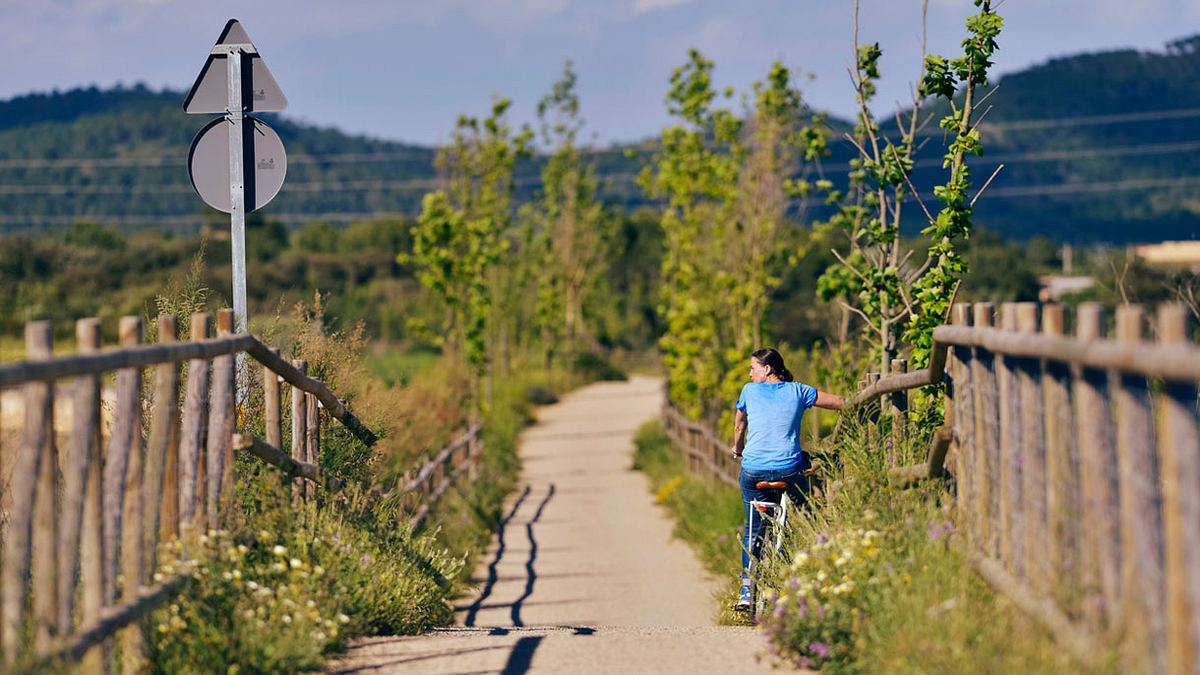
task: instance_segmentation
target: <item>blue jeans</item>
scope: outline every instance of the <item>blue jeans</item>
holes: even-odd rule
[[[809,462],[805,461],[802,465],[788,469],[762,471],[742,469],[739,475],[739,484],[744,504],[746,523],[740,544],[742,555],[742,579],[745,584],[749,578],[748,573],[751,553],[757,558],[761,544],[758,537],[765,517],[751,506],[751,501],[770,501],[776,503],[780,501],[779,490],[760,490],[755,487],[758,481],[785,481],[790,485],[786,492],[793,505],[799,508],[806,505],[810,482],[803,472],[803,467]]]

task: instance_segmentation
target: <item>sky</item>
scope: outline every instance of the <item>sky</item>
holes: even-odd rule
[[[688,47],[696,47],[715,62],[714,83],[744,91],[765,76],[775,59],[804,76],[800,86],[810,105],[849,118],[855,105],[847,70],[852,61],[854,3],[850,0],[348,0],[333,2],[306,0],[0,0],[0,25],[6,27],[0,45],[0,98],[80,86],[143,82],[155,88],[188,89],[228,18],[239,19],[290,101],[287,114],[302,121],[402,142],[433,144],[448,140],[458,114],[485,114],[494,94],[512,98],[514,123],[534,122],[537,101],[561,75],[565,60],[574,62],[586,131],[592,143],[628,142],[656,135],[669,121],[663,101],[671,70],[685,60]],[[1056,56],[1118,48],[1161,50],[1165,42],[1200,32],[1200,0],[1003,0],[998,11],[1006,19],[994,73],[1014,72]],[[861,0],[858,40],[882,44],[882,75],[875,113],[886,114],[909,101],[921,54],[921,0]],[[965,34],[964,19],[975,10],[970,0],[928,0],[928,50],[952,55]]]

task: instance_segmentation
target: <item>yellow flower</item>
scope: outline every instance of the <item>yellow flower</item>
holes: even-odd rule
[[[299,568],[303,565],[302,561],[296,558],[292,558],[290,561],[290,566],[294,569]]]
[[[280,545],[275,545],[272,550],[273,554],[278,557],[285,557],[287,554],[287,550],[284,546]]]

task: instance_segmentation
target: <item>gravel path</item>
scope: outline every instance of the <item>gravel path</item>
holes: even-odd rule
[[[338,673],[559,673],[742,673],[772,670],[756,658],[766,645],[753,629],[714,626],[716,580],[708,576],[685,543],[672,539],[669,518],[654,502],[645,476],[631,469],[632,438],[638,426],[660,414],[661,380],[636,376],[627,382],[594,384],[568,395],[559,403],[540,410],[538,423],[523,434],[520,447],[524,467],[521,486],[507,505],[505,525],[483,557],[475,576],[477,591],[456,607],[457,626],[414,637],[371,638],[361,641],[329,670]]]

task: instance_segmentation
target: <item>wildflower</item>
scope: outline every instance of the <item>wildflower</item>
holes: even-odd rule
[[[275,545],[272,550],[273,554],[278,557],[283,557],[287,555],[287,550],[284,546],[280,545]]]
[[[169,627],[166,624],[160,623],[156,626],[159,633],[166,633],[169,631]]]
[[[279,572],[283,572],[287,570],[287,566],[282,562],[277,562],[272,565],[272,569]]]
[[[303,565],[302,561],[296,558],[292,558],[289,562],[290,562],[290,566],[294,569],[299,568]]]
[[[323,567],[319,565],[316,565],[313,570],[314,575],[318,577],[324,575],[325,571]]]
[[[161,582],[164,578],[162,574],[160,573],[155,573],[153,576],[153,580],[156,582]]]
[[[243,555],[247,553],[248,549],[245,545],[241,544],[240,543],[237,547],[237,551],[241,554]]]
[[[233,576],[231,572],[229,571],[224,571],[222,574],[222,578],[227,581],[232,580]]]
[[[292,618],[290,615],[286,614],[284,615],[283,615],[281,619],[284,624],[291,624],[292,622]]]
[[[818,641],[812,641],[808,646],[809,650],[818,657],[824,659],[828,658],[831,654],[831,649],[825,643]]]
[[[249,590],[253,591],[258,589],[258,585],[255,581],[251,580],[252,581],[248,581],[246,585]]]
[[[338,613],[337,617],[338,623],[345,624],[349,623],[350,619],[348,616],[342,613]]]
[[[231,574],[233,578],[237,580],[241,580],[242,576],[242,574],[239,569],[234,569]]]
[[[874,511],[870,509],[866,509],[863,513],[863,522],[872,522],[876,519],[877,515]]]
[[[306,602],[306,606],[308,609],[312,609],[316,607],[316,603],[311,599]]]

